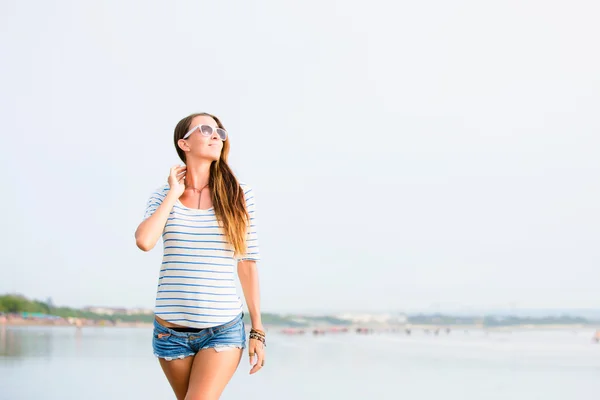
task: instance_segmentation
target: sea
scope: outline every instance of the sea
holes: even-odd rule
[[[266,366],[256,375],[249,375],[250,366],[246,354],[221,399],[299,400],[312,399],[353,399],[512,400],[567,400],[600,399],[600,344],[592,343],[593,329],[518,329],[510,331],[454,330],[436,335],[420,330],[368,334],[346,333],[286,335],[273,328],[268,331]],[[84,327],[22,327],[0,326],[0,399],[13,400],[36,399],[59,400],[175,399],[151,349],[152,328]]]

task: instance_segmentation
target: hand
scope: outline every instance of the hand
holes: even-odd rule
[[[257,339],[249,339],[249,345],[248,347],[249,351],[250,365],[254,367],[250,370],[250,374],[253,374],[257,372],[264,366],[265,360],[265,351],[264,347],[263,342]],[[257,363],[253,364],[253,360],[256,356],[256,362]],[[260,330],[264,331],[261,326]]]
[[[186,165],[180,166],[176,166],[171,167],[170,172],[168,179],[168,183],[170,187],[170,191],[175,194],[179,198],[183,194],[185,190],[185,186],[184,181],[186,170]]]

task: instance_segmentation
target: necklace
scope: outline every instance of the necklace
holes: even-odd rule
[[[199,193],[199,197],[198,204],[197,208],[200,209],[200,205],[201,201],[202,192],[209,184],[207,183],[206,185],[199,189],[192,186],[191,185],[187,186],[186,185],[186,189],[191,189],[195,192],[197,192]]]

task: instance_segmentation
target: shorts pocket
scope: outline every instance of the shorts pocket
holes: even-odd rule
[[[155,356],[169,360],[171,359],[182,358],[196,354],[189,346],[184,339],[176,337],[169,333],[162,332],[159,330],[154,330],[152,344]]]
[[[210,341],[211,347],[217,345],[224,346],[222,345],[228,346],[229,345],[243,348],[245,345],[245,334],[244,323],[240,319],[240,321],[228,328],[218,332]]]
[[[155,333],[155,338],[159,340],[163,340],[168,338],[172,335],[170,333],[156,332]]]

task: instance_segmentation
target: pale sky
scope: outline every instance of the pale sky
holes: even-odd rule
[[[1,231],[0,293],[14,292],[75,307],[90,305],[153,307],[163,244],[146,254],[136,248],[133,236],[151,192],[166,182],[169,166],[179,162],[171,139],[176,122],[190,113],[204,111],[220,116],[231,136],[231,165],[240,180],[255,188],[260,221],[262,310],[267,311],[397,311],[511,307],[600,308],[600,68],[598,3],[593,1],[348,1],[256,2],[198,1],[20,2],[4,0],[0,6],[1,160],[3,227]]]

